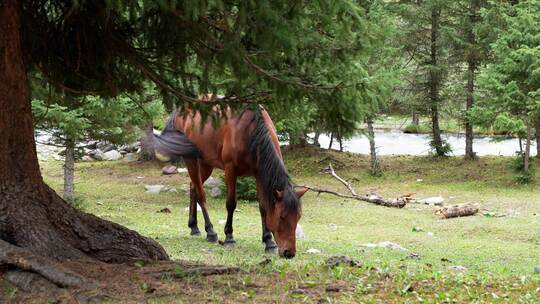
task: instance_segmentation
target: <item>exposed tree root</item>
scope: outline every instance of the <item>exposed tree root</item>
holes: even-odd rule
[[[362,196],[357,194],[353,187],[346,181],[342,178],[336,174],[331,164],[329,166],[321,170],[323,171],[321,172],[329,174],[336,179],[342,183],[348,190],[352,194],[348,195],[342,194],[338,192],[326,189],[308,186],[302,186],[316,192],[321,193],[326,193],[334,195],[339,197],[353,199],[362,201],[382,206],[389,207],[398,208],[402,208],[409,202],[411,198],[407,195],[391,200],[386,199],[376,194],[370,194]]]
[[[56,262],[38,255],[33,254],[28,251],[10,244],[0,239],[0,263],[11,265],[23,270],[34,272],[39,274],[51,282],[61,287],[78,287],[83,285],[87,285],[90,283],[80,275],[64,267]]]

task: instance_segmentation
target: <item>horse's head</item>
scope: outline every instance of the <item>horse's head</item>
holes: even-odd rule
[[[279,255],[286,258],[293,258],[296,253],[296,230],[298,222],[301,216],[300,198],[308,189],[307,187],[295,192],[290,188],[282,191],[274,190],[274,194],[275,204],[266,211],[266,219],[265,219],[267,227],[273,234],[279,248]]]

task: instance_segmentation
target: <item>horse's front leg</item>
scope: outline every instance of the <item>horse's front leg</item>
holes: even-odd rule
[[[259,208],[261,216],[262,226],[262,241],[265,245],[265,252],[267,253],[274,254],[278,254],[278,247],[276,243],[274,242],[272,234],[268,228],[267,227],[265,219],[265,212],[264,208],[260,205]]]
[[[225,240],[224,245],[230,248],[234,247],[236,243],[233,237],[233,218],[237,203],[236,196],[236,185],[237,177],[234,168],[231,164],[225,167],[225,179],[227,190],[227,202],[226,200],[227,218],[226,223],[224,229],[225,236]]]

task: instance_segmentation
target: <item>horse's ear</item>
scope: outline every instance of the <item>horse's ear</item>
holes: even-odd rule
[[[283,200],[283,191],[275,190],[274,191],[274,198],[279,202]]]
[[[300,198],[310,189],[306,187],[301,187],[300,189],[296,191],[296,194],[298,198]]]

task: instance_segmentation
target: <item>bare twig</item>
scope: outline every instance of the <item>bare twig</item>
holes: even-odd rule
[[[410,196],[406,195],[397,198],[392,200],[388,200],[376,194],[369,194],[362,196],[357,194],[351,185],[342,178],[336,174],[331,164],[327,167],[322,170],[323,173],[328,173],[342,183],[349,191],[352,195],[347,195],[334,191],[326,189],[313,187],[309,186],[301,186],[313,191],[320,193],[326,193],[334,195],[339,197],[358,200],[382,206],[389,207],[398,208],[402,208],[410,201]]]

